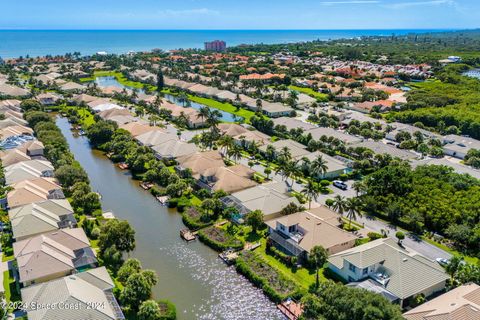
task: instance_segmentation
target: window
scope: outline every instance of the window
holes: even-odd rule
[[[296,225],[291,225],[293,226],[289,226],[289,230],[288,230],[290,233],[296,231]]]
[[[353,264],[349,263],[349,270],[353,272],[356,272],[356,268]]]
[[[285,231],[285,227],[284,226],[280,224],[280,230]]]
[[[364,276],[365,275],[368,274],[368,267],[366,268],[364,268],[362,272]]]

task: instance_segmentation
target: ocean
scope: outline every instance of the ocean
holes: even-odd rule
[[[29,55],[31,57],[79,52],[83,55],[89,55],[101,51],[105,51],[109,53],[126,53],[130,51],[145,51],[157,48],[166,50],[184,48],[203,48],[204,41],[221,40],[227,41],[227,46],[233,46],[241,44],[259,44],[288,43],[305,41],[350,38],[362,36],[418,33],[447,30],[401,30],[0,30],[0,58],[10,58]]]

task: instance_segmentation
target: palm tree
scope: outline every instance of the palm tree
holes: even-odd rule
[[[324,265],[327,260],[328,256],[328,254],[327,250],[323,247],[319,245],[317,245],[312,248],[309,254],[310,257],[314,262],[315,267],[316,271],[316,287],[318,290],[319,284],[319,269]]]
[[[356,196],[358,197],[360,193],[366,192],[367,188],[363,181],[355,181],[352,186],[352,187],[356,192]]]
[[[221,147],[223,150],[222,154],[224,155],[228,155],[229,150],[231,149],[234,144],[234,142],[233,137],[232,137],[228,135],[224,135],[217,141],[217,145]]]
[[[240,147],[236,145],[232,145],[234,146],[229,150],[228,155],[233,159],[235,163],[242,157],[242,155],[241,151],[242,151]]]
[[[283,162],[287,162],[292,159],[292,156],[290,150],[287,146],[284,146],[279,153],[279,157],[282,161]]]
[[[190,120],[188,116],[182,111],[181,110],[179,117],[178,115],[177,121],[181,127],[187,127]]]
[[[350,198],[346,200],[347,217],[349,220],[349,226],[350,228],[352,219],[355,220],[357,219],[357,215],[360,217],[362,217],[361,211],[361,207],[360,202],[358,198]]]
[[[204,106],[203,106],[198,110],[197,119],[201,118],[202,120],[203,121],[209,117],[210,113],[210,109],[208,107]]]
[[[311,204],[312,200],[313,200],[317,201],[319,193],[319,189],[317,184],[310,180],[309,180],[307,184],[305,186],[301,191],[301,193],[305,195],[309,202],[309,209],[311,208]]]
[[[310,168],[311,173],[315,178],[324,176],[328,169],[327,162],[322,156],[319,156],[311,163]]]
[[[333,209],[339,213],[340,215],[344,215],[343,214],[347,208],[347,203],[345,197],[344,197],[340,195],[336,195],[333,200]]]
[[[220,122],[219,118],[220,119],[222,115],[218,110],[210,110],[210,111],[206,120],[207,125],[209,125],[213,133],[218,133],[218,127],[217,127]]]

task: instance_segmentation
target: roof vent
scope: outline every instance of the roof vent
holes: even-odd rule
[[[405,262],[409,260],[406,258],[401,259],[404,261],[402,262]]]

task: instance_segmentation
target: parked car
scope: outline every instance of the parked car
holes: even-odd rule
[[[348,185],[344,182],[339,180],[334,180],[333,183],[334,186],[338,188],[343,190],[347,190],[348,189]]]
[[[440,265],[444,266],[448,265],[449,261],[448,259],[444,258],[436,258],[436,260]]]

